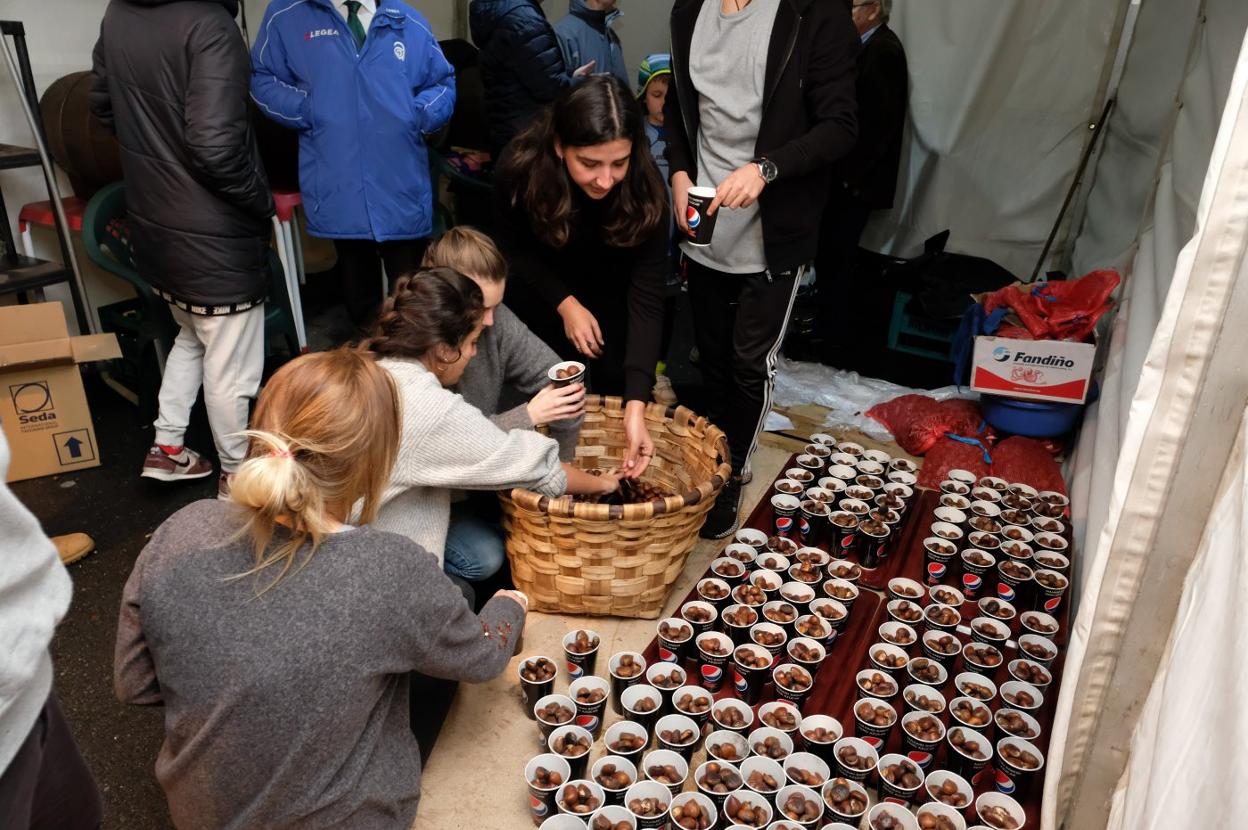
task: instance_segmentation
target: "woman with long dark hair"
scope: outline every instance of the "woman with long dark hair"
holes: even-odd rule
[[[637,477],[647,466],[654,447],[644,425],[644,407],[653,386],[661,336],[664,283],[668,266],[668,226],[666,189],[648,149],[642,110],[626,85],[612,76],[596,75],[567,90],[503,151],[496,176],[499,243],[511,266],[505,304],[562,357],[587,362],[591,387],[599,393],[622,395],[627,400],[625,422],[629,445],[622,472]]]

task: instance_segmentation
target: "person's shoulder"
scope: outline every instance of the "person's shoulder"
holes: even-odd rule
[[[272,0],[268,5],[265,11],[266,18],[270,21],[269,25],[280,27],[284,25],[299,25],[297,15],[301,13],[300,7],[308,5],[307,0]],[[228,12],[222,4],[216,4],[224,16],[228,16]],[[293,11],[293,14],[286,14]]]
[[[167,518],[153,533],[140,557],[149,563],[163,561],[191,550],[215,548],[230,542],[245,523],[244,508],[230,502],[214,499],[203,499],[186,505]]]
[[[393,575],[410,575],[426,573],[440,569],[438,559],[418,543],[404,535],[368,525],[363,525],[341,532],[338,536],[342,544],[352,547],[374,567]],[[410,585],[412,581],[405,581],[404,585]]]

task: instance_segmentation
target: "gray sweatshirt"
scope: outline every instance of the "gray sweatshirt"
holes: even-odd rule
[[[467,402],[488,416],[503,431],[535,428],[525,408],[529,399],[549,383],[547,371],[560,360],[557,354],[504,305],[495,306],[493,325],[484,329],[477,345],[477,354],[469,363],[455,388]],[[559,444],[559,454],[562,461],[573,460],[583,416],[570,420],[555,422],[549,425],[549,433]],[[503,389],[508,386],[525,397],[525,402],[504,412],[498,412]]]
[[[476,616],[434,558],[407,539],[365,526],[329,536],[306,565],[258,598],[256,578],[227,581],[255,563],[248,539],[231,541],[242,523],[242,509],[209,499],[186,506],[162,524],[138,558],[123,593],[115,655],[115,688],[120,701],[136,704],[164,704],[165,740],[156,762],[156,775],[167,795],[172,818],[179,830],[237,828],[407,828],[412,824],[420,794],[420,754],[409,728],[408,671],[471,682],[488,680],[503,671],[524,625],[524,611],[511,598],[492,598]]]

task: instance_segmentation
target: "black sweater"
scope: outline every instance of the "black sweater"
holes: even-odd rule
[[[649,401],[660,350],[665,280],[670,270],[668,224],[663,222],[635,248],[618,248],[607,244],[602,235],[603,216],[611,209],[613,196],[594,202],[573,185],[574,216],[569,242],[561,249],[553,248],[536,237],[524,207],[512,206],[510,195],[517,187],[499,179],[496,189],[496,238],[509,264],[506,304],[558,353],[570,358],[569,345],[555,309],[570,295],[587,307],[599,321],[607,343],[604,361],[622,362],[624,399]],[[622,337],[623,345],[611,342]],[[606,389],[616,395],[619,389]]]
[[[861,44],[846,4],[835,0],[782,0],[774,23],[766,61],[763,110],[756,143],[755,157],[765,157],[776,163],[779,177],[765,187],[759,199],[766,260],[770,271],[783,272],[810,262],[816,253],[822,211],[828,195],[832,163],[850,151],[856,139],[855,90],[856,58]],[[674,82],[665,101],[665,123],[670,174],[685,170],[696,182],[696,139],[699,127],[697,95],[689,75],[689,54],[694,26],[703,3],[716,0],[677,0],[671,15],[671,45]]]

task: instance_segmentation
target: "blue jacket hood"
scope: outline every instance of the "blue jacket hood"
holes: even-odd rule
[[[569,0],[569,13],[584,21],[600,31],[605,30],[608,26],[622,15],[621,9],[616,8],[608,12],[589,8],[583,0]]]

